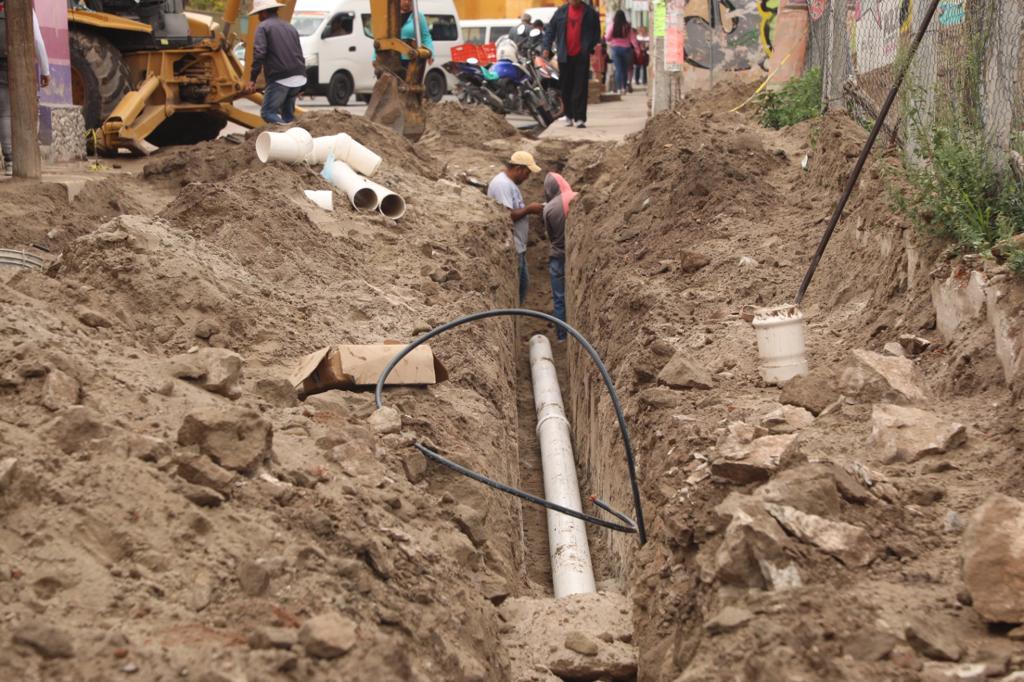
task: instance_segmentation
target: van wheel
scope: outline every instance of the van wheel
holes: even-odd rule
[[[343,106],[347,105],[353,93],[354,87],[353,81],[351,75],[343,71],[339,71],[334,73],[330,81],[327,92],[327,98],[330,104],[334,106]]]
[[[424,85],[426,96],[433,102],[439,102],[447,91],[447,81],[444,75],[437,70],[433,70],[427,74]]]

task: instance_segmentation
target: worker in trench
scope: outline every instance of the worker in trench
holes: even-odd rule
[[[533,155],[524,151],[516,151],[505,164],[505,170],[497,174],[488,184],[487,195],[509,210],[512,224],[513,242],[518,261],[519,293],[519,306],[523,305],[528,287],[528,276],[526,253],[530,215],[541,215],[544,205],[540,203],[525,204],[519,186],[529,178],[531,173],[541,172],[541,168],[536,164]]]
[[[567,181],[558,173],[550,172],[546,175],[544,183],[545,202],[542,212],[542,236],[546,235],[550,243],[549,270],[551,282],[554,316],[565,322],[566,318],[565,305],[565,227],[572,200],[577,196]],[[557,342],[565,342],[567,332],[561,327],[556,327]]]
[[[266,83],[261,110],[261,118],[268,123],[279,124],[293,122],[297,96],[306,84],[306,67],[298,33],[296,28],[278,17],[278,8],[285,6],[275,0],[255,0],[250,16],[257,14],[260,20],[254,36],[250,81],[245,90],[248,95],[256,91],[256,82],[261,71],[265,73]]]

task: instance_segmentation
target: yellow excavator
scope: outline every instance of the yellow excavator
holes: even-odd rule
[[[230,29],[238,18],[241,0],[227,0],[223,29],[206,16],[184,11],[185,0],[69,0],[69,20],[73,102],[81,107],[98,153],[116,154],[123,150],[145,154],[161,146],[192,143],[215,138],[229,120],[249,128],[264,124],[259,115],[234,106],[242,98],[261,104],[262,94],[244,94],[249,75],[230,49],[239,39]],[[417,140],[423,131],[422,80],[429,51],[399,40],[401,16],[400,0],[370,0],[379,78],[367,114],[373,119]],[[251,16],[245,41],[245,60],[249,64],[258,17]],[[286,0],[278,15],[286,21],[290,20],[296,0]]]

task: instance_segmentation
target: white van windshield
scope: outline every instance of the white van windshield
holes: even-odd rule
[[[425,16],[429,29],[432,40],[437,41],[453,41],[458,40],[458,23],[456,19],[453,15],[444,15],[426,14]],[[361,14],[364,28],[364,34],[372,39],[371,14]]]
[[[296,29],[300,36],[308,36],[313,34],[320,25],[327,14],[326,12],[296,12],[292,18],[291,23]]]

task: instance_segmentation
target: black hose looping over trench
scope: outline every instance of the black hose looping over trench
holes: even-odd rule
[[[611,377],[595,349],[581,334],[568,324],[548,314],[525,309],[496,309],[467,315],[441,325],[417,338],[396,354],[382,371],[375,388],[375,402],[378,409],[383,406],[382,393],[386,379],[401,360],[416,347],[437,336],[456,327],[486,318],[505,316],[518,316],[533,317],[554,324],[563,329],[585,349],[599,371],[610,396],[622,436],[636,517],[634,521],[595,498],[591,498],[597,506],[626,522],[621,524],[570,509],[492,479],[465,467],[443,456],[420,442],[413,444],[424,456],[478,482],[554,511],[562,513],[595,525],[626,533],[637,533],[641,544],[646,543],[646,533],[636,472],[634,452],[622,408]]]

